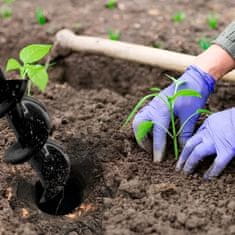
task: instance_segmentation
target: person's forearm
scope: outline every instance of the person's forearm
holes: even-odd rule
[[[235,61],[227,51],[226,51],[221,47],[217,45],[212,45],[209,49],[204,52],[196,57],[194,64],[196,66],[197,66],[212,76],[217,80],[221,78],[235,67]]]
[[[207,50],[198,56],[196,58],[194,64],[203,70],[211,75],[217,80],[224,76],[227,73],[235,67],[235,21],[234,21],[226,27],[226,28],[217,38],[214,42],[214,45],[213,45]]]

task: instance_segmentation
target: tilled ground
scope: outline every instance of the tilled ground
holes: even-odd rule
[[[129,63],[95,55],[73,54],[57,62],[51,73],[52,80],[45,94],[34,93],[36,97],[46,105],[51,115],[54,128],[51,138],[55,139],[62,144],[72,159],[92,159],[93,163],[88,171],[92,177],[83,206],[87,208],[87,213],[80,208],[72,215],[59,217],[46,215],[40,211],[26,198],[16,198],[13,191],[19,183],[35,181],[35,177],[30,167],[26,165],[13,167],[5,164],[1,157],[0,186],[0,234],[105,234],[109,235],[156,234],[235,234],[235,179],[234,162],[219,179],[212,182],[204,182],[201,177],[203,172],[209,165],[209,161],[192,176],[187,177],[174,171],[175,165],[170,142],[166,160],[161,164],[153,164],[151,156],[139,149],[135,142],[130,129],[120,130],[121,123],[137,100],[153,85],[164,87],[170,82],[163,80],[165,71],[152,67]],[[16,55],[19,49],[27,43],[51,41],[55,32],[61,28],[68,27],[80,33],[105,37],[108,29],[120,29],[123,40],[151,46],[153,42],[160,43],[163,48],[195,54],[200,52],[196,41],[203,36],[215,37],[235,16],[235,1],[222,2],[218,0],[203,1],[171,0],[160,1],[146,0],[144,4],[139,0],[128,1],[120,0],[119,9],[112,11],[104,9],[102,1],[72,1],[57,0],[32,2],[24,0],[14,2],[14,15],[11,20],[0,20],[0,43],[1,65],[4,65],[7,58]],[[234,106],[235,94],[234,84],[220,82],[215,93],[211,98],[208,106],[213,112]],[[15,139],[5,120],[0,121],[1,137],[0,142],[0,153],[2,157],[6,149]],[[35,23],[33,12],[37,4],[45,8],[50,21],[46,26],[40,26]],[[216,11],[220,16],[219,30],[211,31],[205,23],[208,12]],[[171,24],[171,15],[178,10],[185,10],[188,19],[181,24]]]

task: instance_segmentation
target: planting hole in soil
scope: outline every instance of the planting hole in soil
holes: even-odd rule
[[[40,181],[36,182],[35,187],[35,193],[36,203],[39,209],[44,212],[53,215],[64,215],[68,214],[72,212],[81,204],[83,200],[84,182],[81,176],[80,178],[77,177],[70,177],[63,191],[56,196],[50,200],[43,203],[40,202],[40,199],[43,193],[44,189]]]

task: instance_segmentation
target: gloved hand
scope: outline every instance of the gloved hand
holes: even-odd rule
[[[200,161],[204,159],[206,156],[215,154],[217,155],[212,165],[209,169],[204,175],[204,179],[210,179],[219,175],[235,155],[235,109],[234,108],[213,114],[207,118],[203,124],[199,129],[195,135],[188,140],[179,159],[177,163],[176,170],[180,171],[183,167],[183,171],[187,174],[192,173]]]
[[[212,76],[206,73],[199,68],[195,66],[189,66],[185,72],[179,79],[186,82],[180,86],[178,90],[185,89],[192,89],[197,91],[201,94],[202,98],[194,97],[179,97],[176,101],[174,108],[175,115],[179,118],[181,125],[183,124],[188,117],[194,113],[199,109],[203,108],[209,96],[214,90],[215,80]],[[151,102],[140,110],[135,117],[133,123],[133,129],[135,134],[137,129],[137,128],[140,123],[147,120],[152,121],[160,125],[154,125],[153,130],[153,148],[154,160],[159,162],[163,159],[166,142],[166,132],[163,127],[168,129],[170,122],[170,113],[165,103],[159,97],[155,97]],[[199,115],[195,115],[184,127],[179,138],[180,138],[180,142],[183,146],[192,135]],[[160,92],[161,97],[172,96],[176,85],[172,84]],[[146,149],[147,144],[145,139],[140,145]]]

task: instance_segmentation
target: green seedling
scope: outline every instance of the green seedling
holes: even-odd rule
[[[110,30],[108,33],[108,35],[109,39],[115,41],[119,41],[121,37],[121,33],[118,31],[114,31]]]
[[[164,96],[160,95],[160,89],[158,88],[151,88],[152,93],[149,94],[140,99],[140,100],[136,105],[128,116],[123,125],[124,126],[126,126],[131,120],[138,111],[145,103],[147,101],[155,97],[159,97],[165,104],[168,108],[170,113],[170,119],[171,121],[172,133],[163,126],[158,123],[154,123],[153,121],[145,121],[140,124],[137,128],[136,133],[136,138],[137,142],[141,145],[141,144],[144,139],[152,129],[153,125],[157,125],[165,131],[171,137],[173,141],[175,158],[178,159],[179,154],[179,150],[177,138],[183,130],[184,126],[195,116],[203,113],[208,114],[211,112],[205,109],[199,109],[194,113],[190,116],[188,118],[181,126],[177,131],[176,126],[176,119],[174,115],[174,107],[176,100],[180,97],[184,97],[191,96],[201,98],[201,94],[196,91],[191,89],[185,89],[179,90],[180,86],[185,83],[184,81],[180,81],[168,75],[166,76],[171,79],[175,85],[174,94],[171,96]]]
[[[7,19],[12,17],[13,13],[11,6],[10,5],[16,0],[2,0],[3,2],[3,4],[0,9],[0,17],[4,19]]]
[[[7,19],[12,17],[13,13],[11,8],[6,6],[4,6],[0,8],[0,17],[4,19]]]
[[[184,12],[180,11],[176,12],[172,17],[172,21],[178,23],[179,23],[185,20],[186,16],[186,14]]]
[[[153,48],[163,48],[164,46],[165,45],[161,42],[153,42],[152,45]]]
[[[15,0],[4,0],[2,1],[6,4],[11,4],[15,2]]]
[[[45,57],[50,51],[52,47],[52,45],[40,44],[33,44],[25,47],[20,51],[19,56],[20,62],[14,58],[10,58],[7,62],[6,68],[6,72],[15,70],[19,72],[21,79],[29,79],[28,86],[28,95],[30,95],[31,87],[32,83],[33,84],[41,91],[45,91],[48,81],[48,72],[47,74],[48,65],[43,65],[36,63]]]
[[[212,29],[217,29],[218,27],[218,17],[214,14],[209,14],[207,20],[208,26]]]
[[[205,37],[200,39],[199,39],[198,43],[199,47],[203,50],[207,50],[211,45],[211,39]]]
[[[42,9],[41,8],[37,8],[35,12],[35,17],[38,23],[38,24],[43,25],[45,25],[47,23],[47,19]]]
[[[117,8],[118,4],[117,0],[108,0],[105,5],[105,7],[109,9],[113,9]]]

